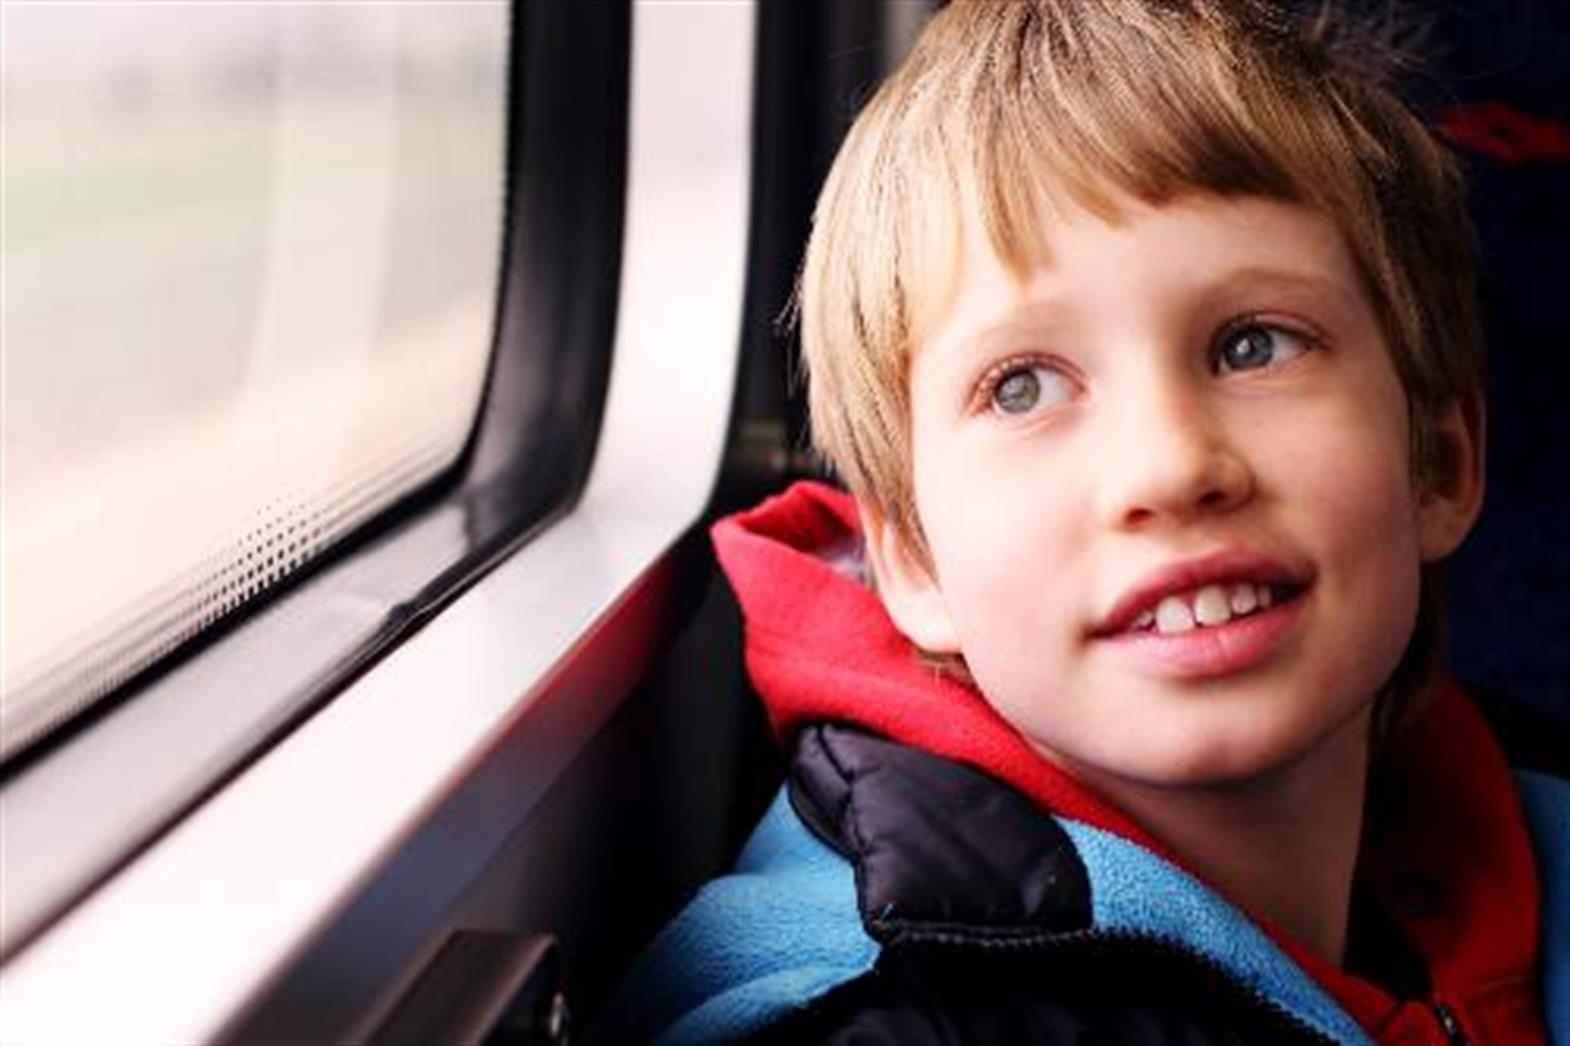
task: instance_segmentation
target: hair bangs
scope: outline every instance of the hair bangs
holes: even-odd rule
[[[945,122],[953,156],[964,158],[965,169],[957,172],[999,258],[1018,275],[1051,259],[1045,215],[1072,202],[1111,222],[1118,220],[1118,199],[1126,197],[1157,206],[1187,193],[1264,197],[1319,206],[1336,213],[1358,208],[1358,201],[1328,198],[1335,190],[1358,182],[1332,96],[1317,89],[1310,69],[1260,61],[1260,49],[1287,45],[1270,40],[1282,31],[1270,21],[1256,26],[1239,20],[1192,21],[1177,32],[1170,23],[1179,16],[1165,4],[1118,4],[1110,9],[1082,0],[1043,16],[1044,3],[989,10],[991,34],[960,81],[961,96]]]

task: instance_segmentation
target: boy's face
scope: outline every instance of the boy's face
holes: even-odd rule
[[[1343,727],[1359,728],[1409,640],[1416,616],[1421,563],[1450,554],[1475,518],[1481,491],[1474,438],[1456,414],[1444,424],[1461,461],[1456,482],[1440,492],[1418,492],[1409,479],[1407,402],[1351,258],[1333,224],[1313,210],[1277,202],[1193,196],[1157,208],[1126,200],[1115,226],[1071,207],[1049,222],[1050,262],[1019,283],[1007,275],[971,222],[961,281],[949,313],[916,350],[910,365],[914,496],[933,564],[929,572],[876,517],[867,519],[870,557],[890,613],[917,645],[937,653],[961,653],[985,698],[1047,756],[1083,771],[1153,784],[1186,785],[1247,781],[1315,752]]]

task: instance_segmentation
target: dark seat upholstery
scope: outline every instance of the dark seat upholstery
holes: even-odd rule
[[[1419,101],[1462,154],[1471,180],[1473,209],[1481,245],[1481,289],[1490,348],[1489,493],[1482,520],[1453,564],[1451,625],[1454,669],[1461,680],[1486,693],[1505,695],[1570,726],[1570,406],[1570,5],[1557,0],[1447,0],[1435,26],[1436,76],[1416,85]]]

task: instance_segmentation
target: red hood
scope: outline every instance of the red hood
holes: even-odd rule
[[[909,641],[895,628],[878,597],[857,578],[862,553],[859,520],[851,498],[820,483],[797,483],[785,493],[717,523],[712,532],[719,559],[736,593],[745,617],[746,666],[778,736],[786,740],[805,723],[824,720],[852,722],[900,742],[977,767],[1012,784],[1058,813],[1112,830],[1161,852],[1159,844],[1057,767],[1041,758],[974,690],[942,676],[918,660]]]
[[[900,742],[984,770],[1063,816],[1110,830],[1182,865],[1169,849],[1060,768],[1044,760],[973,690],[924,665],[860,577],[861,539],[857,509],[849,497],[820,483],[798,483],[782,494],[714,525],[715,550],[744,610],[746,666],[778,736],[787,741],[804,724],[825,719],[853,723]],[[1439,993],[1479,1041],[1514,1040],[1536,1017],[1532,1006],[1521,1012],[1520,991],[1500,991],[1500,984],[1533,976],[1537,944],[1538,887],[1530,843],[1504,757],[1470,701],[1453,684],[1445,688],[1384,758],[1401,785],[1403,816],[1388,836],[1400,846],[1399,856],[1364,853],[1376,886],[1399,894],[1417,874],[1444,899],[1439,909],[1402,918],[1406,935],[1425,957]],[[1378,1038],[1392,1042],[1433,1027],[1428,1012],[1414,1005],[1400,1006],[1382,990],[1320,961],[1294,940],[1266,924],[1266,930]]]

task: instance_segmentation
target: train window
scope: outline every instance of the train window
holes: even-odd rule
[[[224,1041],[354,1041],[341,1022],[357,1022],[425,943],[438,916],[546,793],[629,692],[693,595],[699,522],[719,472],[735,391],[738,323],[746,287],[756,5],[517,2],[509,6],[504,228],[490,358],[475,423],[452,470],[381,513],[272,593],[262,595],[1,767],[0,972],[8,1031],[22,1040]],[[332,1012],[284,1006],[310,1033],[245,1035],[234,1022],[298,980],[281,977],[328,927],[374,909],[372,934],[347,934],[374,964],[320,998]],[[398,867],[391,910],[353,900],[408,843],[417,857]]]
[[[454,462],[468,438],[484,388],[501,254],[509,12],[505,5],[35,5],[7,5],[5,77],[4,665],[0,758],[12,753],[201,630],[277,584],[347,532]]]

